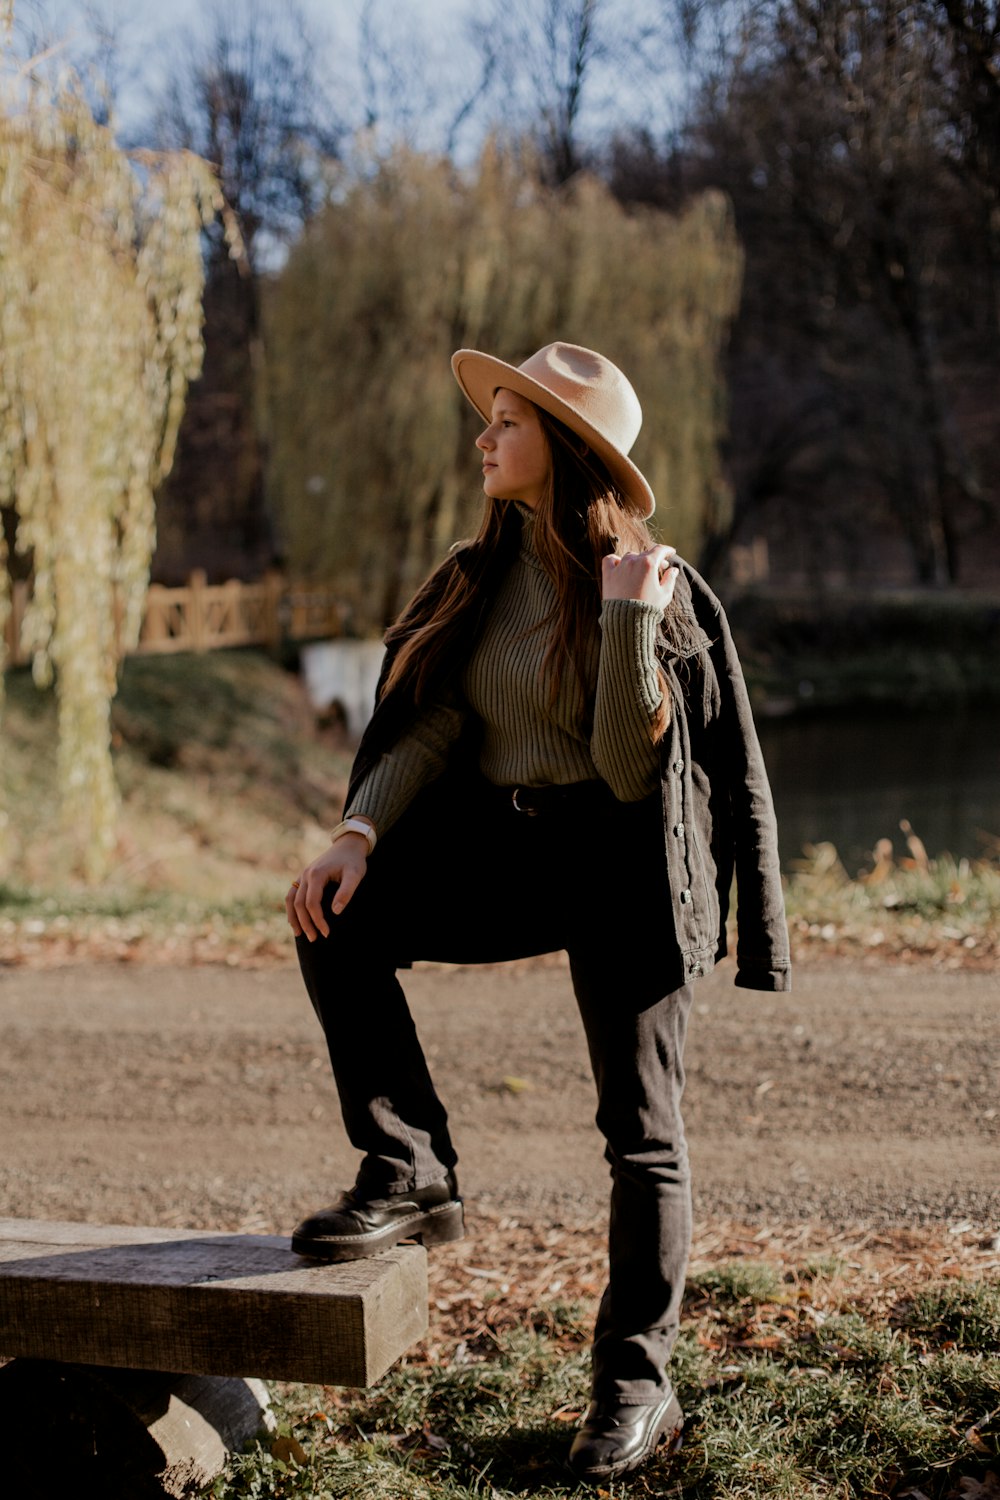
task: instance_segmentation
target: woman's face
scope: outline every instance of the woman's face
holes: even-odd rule
[[[501,388],[496,393],[492,407],[490,424],[476,440],[476,444],[483,454],[483,487],[486,495],[500,499],[517,500],[534,509],[543,493],[551,472],[550,449],[536,409],[531,402],[511,391]]]

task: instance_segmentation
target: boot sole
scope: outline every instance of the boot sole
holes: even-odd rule
[[[364,1233],[316,1238],[293,1235],[291,1245],[293,1252],[306,1257],[331,1261],[345,1261],[366,1258],[404,1241],[416,1241],[426,1247],[464,1239],[464,1213],[462,1201],[456,1200],[403,1218],[380,1229]]]

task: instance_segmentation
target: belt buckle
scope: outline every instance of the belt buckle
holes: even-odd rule
[[[532,807],[522,807],[518,800],[518,795],[522,788],[514,787],[512,794],[512,804],[515,810],[522,815],[531,816],[536,816],[538,812],[538,808]]]

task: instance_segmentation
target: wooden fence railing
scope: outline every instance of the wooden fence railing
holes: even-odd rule
[[[219,585],[208,584],[203,570],[193,572],[186,586],[172,588],[152,583],[148,591],[137,653],[197,652],[249,644],[278,645],[282,639],[300,640],[339,636],[342,632],[342,606],[332,589],[287,582],[281,574],[270,574],[255,584],[232,580]],[[30,659],[22,644],[22,622],[31,597],[28,583],[21,581],[14,584],[11,610],[5,627],[7,665],[22,665]]]

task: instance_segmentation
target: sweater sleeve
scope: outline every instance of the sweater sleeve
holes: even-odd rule
[[[356,790],[345,816],[364,815],[372,820],[379,837],[383,836],[402,814],[420,790],[443,772],[451,746],[457,738],[465,721],[467,711],[457,698],[433,705],[418,715],[409,729],[371,767]]]
[[[658,784],[658,752],[651,736],[651,725],[662,699],[655,652],[656,634],[661,613],[657,607],[639,600],[605,600],[600,618],[601,640],[591,751],[595,767],[621,802],[637,801],[650,794]]]

